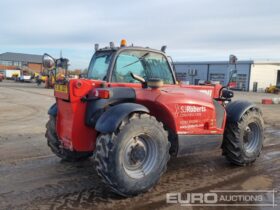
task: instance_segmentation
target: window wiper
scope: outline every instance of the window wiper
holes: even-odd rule
[[[137,61],[133,62],[122,67],[123,68],[130,66],[142,60],[147,56],[149,55],[149,52],[146,53],[140,57]]]

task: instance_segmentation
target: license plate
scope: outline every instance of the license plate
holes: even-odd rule
[[[55,91],[57,92],[68,93],[68,87],[65,85],[55,85]]]

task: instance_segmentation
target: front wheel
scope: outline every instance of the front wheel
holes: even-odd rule
[[[248,110],[237,123],[227,123],[222,146],[223,153],[230,162],[237,165],[241,165],[241,166],[250,164],[254,162],[260,154],[262,149],[264,136],[264,125],[262,117],[260,113],[256,110]]]
[[[116,193],[126,197],[136,195],[145,192],[155,185],[159,180],[161,176],[166,169],[167,162],[169,159],[169,151],[170,145],[168,141],[167,133],[164,129],[162,123],[158,122],[155,118],[147,114],[143,114],[135,113],[127,119],[123,121],[117,131],[111,134],[100,134],[97,139],[96,146],[96,154],[95,158],[97,171],[103,182],[108,185]]]

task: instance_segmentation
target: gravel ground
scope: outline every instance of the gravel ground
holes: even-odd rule
[[[166,204],[166,193],[175,192],[185,193],[190,192],[209,192],[209,190],[280,190],[280,110],[280,105],[262,105],[260,102],[262,98],[272,98],[276,95],[267,94],[236,92],[236,99],[245,99],[255,102],[263,111],[266,126],[264,147],[261,155],[254,165],[247,167],[239,167],[233,166],[226,161],[219,150],[214,150],[199,154],[177,159],[170,159],[168,169],[161,179],[159,184],[149,192],[136,197],[124,199],[110,193],[97,177],[92,160],[76,163],[70,163],[64,162],[52,154],[46,143],[44,135],[46,123],[48,119],[47,112],[48,108],[54,103],[53,90],[45,89],[34,84],[23,84],[5,81],[0,83],[0,209],[124,209],[214,209],[210,207],[182,207],[178,204]],[[279,193],[275,193],[276,202],[280,201]],[[257,207],[243,207],[237,209],[257,209]],[[258,209],[269,209],[269,207],[258,207]],[[228,207],[219,207],[219,209],[231,209]]]

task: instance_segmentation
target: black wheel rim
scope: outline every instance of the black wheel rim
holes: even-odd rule
[[[245,129],[244,135],[243,137],[244,147],[246,152],[249,153],[253,153],[258,148],[261,135],[261,131],[259,125],[255,122],[251,122],[253,123],[249,123]]]

